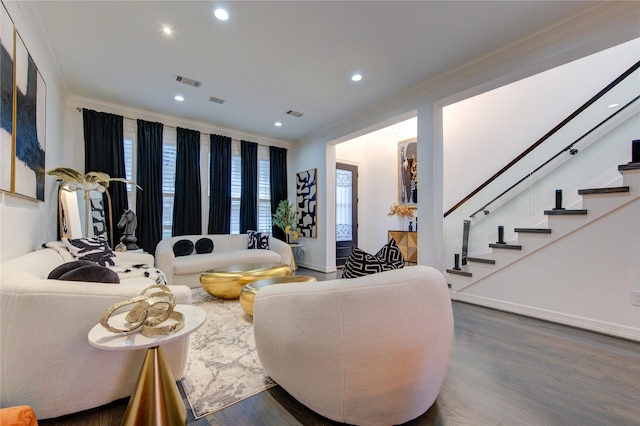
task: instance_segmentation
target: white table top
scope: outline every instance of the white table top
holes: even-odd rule
[[[203,309],[190,305],[177,304],[174,310],[180,312],[184,315],[185,319],[184,327],[180,330],[171,334],[153,337],[148,337],[141,334],[139,329],[129,333],[114,333],[107,330],[99,323],[90,330],[88,334],[89,343],[96,348],[107,350],[132,350],[141,349],[158,346],[172,341],[189,334],[199,328],[204,322],[206,315]],[[117,328],[125,328],[125,318],[127,311],[110,317],[109,324]]]

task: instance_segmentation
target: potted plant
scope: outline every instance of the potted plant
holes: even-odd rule
[[[283,200],[279,203],[278,207],[273,215],[272,220],[273,225],[283,230],[286,236],[288,244],[291,236],[294,241],[298,238],[298,233],[295,227],[296,214],[293,205],[287,200]]]

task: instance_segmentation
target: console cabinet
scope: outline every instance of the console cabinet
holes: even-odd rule
[[[410,231],[388,230],[388,240],[395,239],[396,242],[405,261],[405,262],[417,264],[418,257],[417,256],[417,246],[418,242],[417,231]]]

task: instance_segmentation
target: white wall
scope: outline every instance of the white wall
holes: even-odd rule
[[[7,193],[0,193],[0,261],[12,258],[34,249],[43,243],[56,239],[57,213],[57,185],[54,177],[45,176],[45,201],[41,202],[23,198]],[[20,3],[7,2],[6,7],[46,84],[46,113],[45,166],[48,170],[51,164],[59,163],[65,154],[63,131],[63,112],[64,108],[63,97],[64,88],[56,76],[56,67],[38,30],[31,27],[26,18]]]
[[[640,59],[640,38],[516,82],[448,106],[444,107],[444,205],[446,211],[508,163],[526,148],[536,141]],[[473,170],[472,179],[469,175],[468,170]]]
[[[419,163],[418,175],[425,176],[433,172],[431,194],[443,194],[443,183],[437,172],[443,168],[442,131],[438,129],[439,111],[434,105],[447,105],[502,86],[636,38],[640,35],[640,29],[636,23],[640,8],[632,3],[598,4],[590,5],[578,15],[571,16],[551,27],[543,29],[520,40],[514,41],[498,51],[483,55],[407,90],[379,103],[360,111],[355,111],[352,115],[305,138],[297,156],[308,159],[307,164],[324,164],[327,158],[313,158],[318,151],[317,145],[325,146],[329,143],[339,143],[387,126],[398,121],[397,117],[404,116],[413,110],[419,110],[418,119],[422,132],[418,132],[419,149],[429,154],[430,160]],[[418,202],[422,217],[433,217],[426,223],[420,220],[419,251],[426,254],[425,259],[418,262],[442,268],[444,250],[442,235],[442,222],[437,216],[442,217],[441,207],[442,202],[430,204],[426,196]],[[330,267],[330,259],[314,259],[313,263]],[[335,213],[327,209],[327,214],[335,217]],[[333,243],[326,241],[325,249]],[[321,192],[332,189],[320,188]]]
[[[389,209],[394,202],[398,202],[398,171],[397,166],[398,142],[404,140],[417,137],[417,118],[412,118],[343,143],[336,145],[336,161],[351,164],[358,166],[358,223],[359,227],[358,240],[358,247],[370,253],[376,253],[387,241],[387,230],[406,230],[406,223],[397,216],[387,216]]]

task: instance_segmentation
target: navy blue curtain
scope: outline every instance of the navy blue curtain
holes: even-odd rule
[[[149,122],[142,120],[137,120],[137,183],[143,190],[137,190],[136,199],[136,212],[138,217],[137,240],[138,246],[151,254],[155,254],[156,245],[162,238],[162,216],[163,212],[162,185],[163,151],[162,143],[163,131],[163,123]]]
[[[210,188],[208,234],[230,234],[231,208],[231,165],[232,139],[229,137],[210,134],[210,177],[209,186]]]
[[[201,216],[201,196],[200,173],[200,132],[177,127],[176,169],[172,232],[172,236],[185,235],[196,235],[202,233]]]
[[[113,178],[126,178],[124,152],[123,116],[83,109],[83,119],[85,154],[85,173],[94,171],[106,173]],[[122,232],[116,225],[121,215],[128,207],[126,184],[122,182],[110,182],[108,190],[111,201],[111,212],[109,211],[106,197],[104,198],[105,214],[109,236],[114,235],[110,240],[110,244],[113,248],[120,240]],[[111,214],[111,222],[107,216]],[[110,223],[113,223],[113,230]]]
[[[288,198],[287,177],[287,150],[279,147],[269,146],[270,162],[270,186],[271,212],[273,216],[276,211],[280,202]],[[273,225],[272,230],[272,235],[276,238],[286,241],[286,236],[283,230]]]
[[[240,212],[239,225],[241,234],[245,233],[249,230],[257,230],[257,168],[257,160],[258,144],[242,140],[241,143],[241,191]]]

